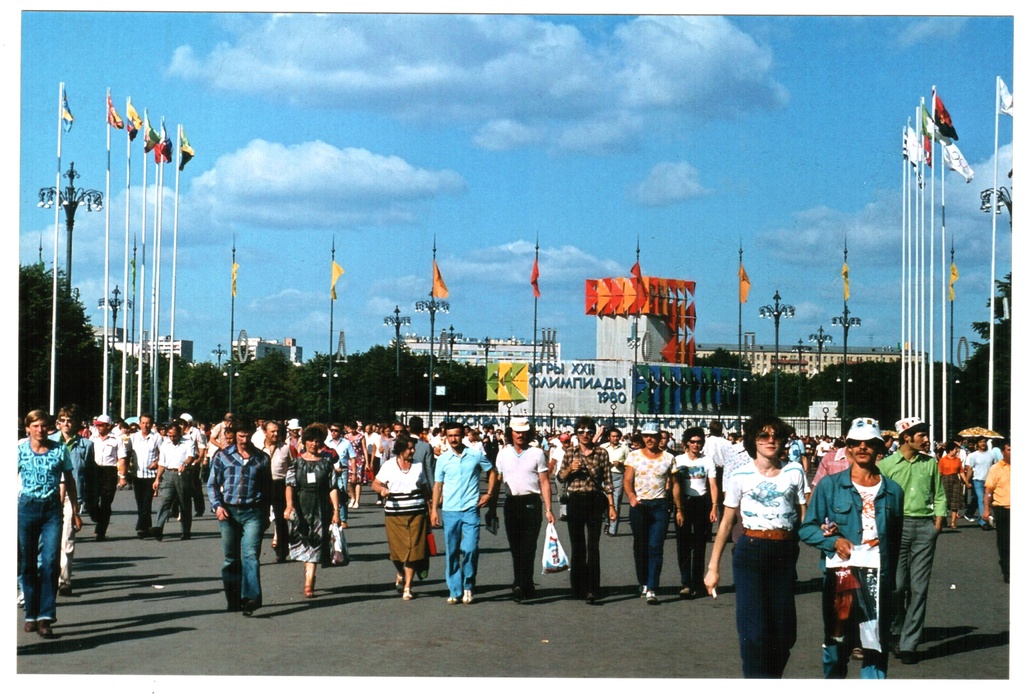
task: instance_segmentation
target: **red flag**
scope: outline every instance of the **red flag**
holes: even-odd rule
[[[117,129],[124,129],[124,123],[116,111],[111,99],[110,94],[108,90],[107,99],[107,107],[108,111],[107,116],[107,123]]]
[[[637,296],[636,305],[638,313],[644,308],[648,300],[648,296],[647,289],[643,281],[639,260],[637,260],[632,267],[631,272],[636,281],[637,289]]]
[[[533,294],[535,298],[539,298],[541,295],[538,284],[539,276],[539,271],[538,260],[535,256],[535,259],[531,275],[531,283],[533,290]]]
[[[742,263],[741,262],[739,272],[739,295],[740,303],[746,303],[751,284],[748,276]]]

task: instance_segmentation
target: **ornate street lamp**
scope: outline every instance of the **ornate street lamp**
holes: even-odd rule
[[[220,343],[218,343],[217,348],[211,351],[211,354],[217,357],[217,366],[219,370],[221,367],[221,360],[223,356],[227,354],[227,351],[223,349]]]
[[[842,326],[843,330],[843,362],[842,381],[843,385],[842,398],[842,408],[840,412],[840,428],[841,432],[845,425],[847,417],[847,385],[848,381],[847,372],[847,356],[848,338],[849,328],[861,325],[861,319],[857,317],[850,317],[847,304],[844,300],[844,307],[842,316],[832,317],[832,326]]]
[[[69,181],[68,186],[61,190],[55,187],[40,188],[39,195],[38,207],[47,209],[52,208],[55,202],[63,207],[65,214],[67,237],[66,244],[67,272],[67,293],[71,295],[72,279],[72,272],[73,234],[75,214],[79,205],[84,203],[87,211],[101,211],[103,207],[103,194],[99,191],[92,189],[75,189],[74,180],[79,177],[72,162],[69,169],[64,175]]]
[[[453,325],[450,325],[447,334],[449,367],[448,368],[448,388],[452,388],[452,365],[454,361],[454,345],[456,341],[462,339],[463,335],[454,331]],[[450,393],[446,393],[446,420],[450,420],[450,403],[452,394],[454,390]],[[442,331],[442,343],[445,340],[444,331]]]
[[[98,304],[98,308],[104,308],[109,307],[112,313],[113,331],[111,340],[106,344],[104,348],[108,355],[112,351],[113,345],[116,341],[117,318],[119,309],[127,303],[128,308],[132,308],[132,300],[121,300],[119,288],[116,284],[110,299],[100,298]],[[109,410],[110,404],[112,400],[112,381],[108,374],[107,384],[105,384],[107,394],[106,399],[105,412]],[[124,350],[122,360],[128,352]],[[124,399],[124,394],[122,394],[122,402]]]
[[[435,317],[438,312],[448,313],[450,306],[447,301],[435,299],[432,293],[428,301],[417,301],[415,307],[416,311],[420,313],[428,312],[430,319],[430,346],[428,394],[428,427],[432,427],[434,387],[434,365],[435,357],[434,353]]]
[[[401,336],[401,327],[411,325],[411,318],[406,316],[401,316],[398,305],[393,312],[394,316],[388,316],[384,317],[384,324],[387,326],[394,326],[395,330],[395,360],[396,388],[400,390],[400,358]],[[397,402],[396,404],[396,413],[397,411]]]
[[[980,210],[987,213],[992,211],[992,199],[994,195],[996,199],[996,214],[1001,214],[1002,208],[1005,206],[1009,214],[1010,220],[1010,226],[1012,231],[1012,196],[1009,190],[1002,186],[998,188],[988,188],[980,192],[981,204]]]
[[[780,319],[786,317],[793,317],[795,314],[795,309],[792,305],[780,304],[781,298],[778,289],[773,297],[774,305],[765,305],[759,308],[759,316],[762,318],[773,318],[775,329],[775,366],[774,389],[774,411],[777,416],[779,407],[778,401],[779,381],[779,329]]]
[[[823,326],[819,326],[819,330],[817,333],[809,335],[809,341],[813,342],[817,342],[818,348],[818,362],[817,373],[820,373],[822,369],[822,349],[824,344],[832,344],[832,336],[824,333]]]

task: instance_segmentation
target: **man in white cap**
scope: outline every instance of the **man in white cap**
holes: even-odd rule
[[[526,417],[511,417],[509,425],[510,444],[500,448],[495,462],[499,485],[504,481],[506,488],[504,515],[506,533],[512,558],[513,572],[512,595],[517,604],[524,598],[532,598],[535,594],[533,567],[536,561],[538,540],[544,517],[549,524],[555,522],[551,504],[551,488],[546,458],[542,448],[529,446],[535,435],[533,426]],[[491,513],[496,513],[497,499],[497,495],[490,498]]]
[[[828,678],[845,678],[850,660],[856,650],[862,650],[861,679],[886,678],[888,663],[889,626],[893,616],[895,574],[899,556],[901,519],[904,503],[903,489],[892,480],[882,476],[877,464],[877,456],[885,451],[885,444],[877,420],[860,416],[852,421],[844,449],[846,468],[820,479],[798,532],[802,540],[822,552],[821,568],[825,573],[822,602],[825,631],[822,656],[824,676]],[[862,592],[850,592],[850,583],[859,583]]]
[[[112,433],[113,422],[107,414],[101,414],[94,419],[96,434],[91,437],[96,463],[96,479],[97,505],[95,523],[95,539],[102,542],[105,538],[112,514],[111,508],[116,491],[127,486],[127,452],[122,438]]]
[[[936,459],[928,455],[930,444],[927,424],[918,417],[908,417],[897,422],[895,428],[898,437],[899,449],[879,463],[880,473],[896,482],[904,491],[904,522],[895,585],[896,603],[892,629],[894,638],[893,649],[904,664],[917,664],[920,658],[917,648],[923,631],[928,590],[937,541],[947,509],[946,497]],[[899,635],[899,643],[894,642]]]

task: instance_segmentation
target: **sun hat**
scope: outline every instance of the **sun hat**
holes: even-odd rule
[[[858,441],[883,440],[880,428],[878,421],[872,418],[858,417],[851,422],[851,426],[847,434],[847,439]]]

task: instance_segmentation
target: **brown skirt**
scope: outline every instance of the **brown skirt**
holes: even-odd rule
[[[385,515],[385,528],[390,551],[390,557],[391,561],[408,563],[425,559],[428,555],[427,548],[428,516],[424,513],[404,515]]]
[[[950,512],[963,510],[965,507],[962,480],[958,474],[941,475],[941,480],[947,500],[947,508]]]

